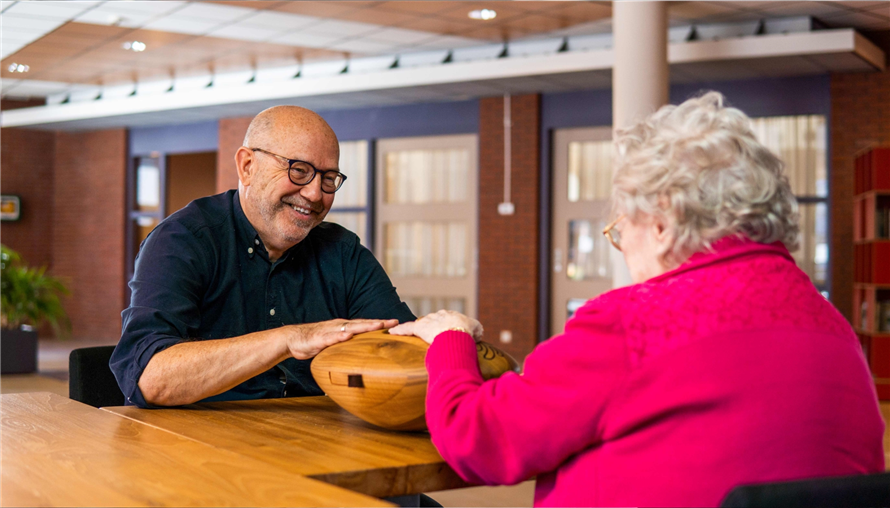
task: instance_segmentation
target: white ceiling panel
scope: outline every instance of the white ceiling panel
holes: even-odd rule
[[[0,21],[3,30],[12,29],[16,29],[22,31],[26,30],[44,33],[61,25],[65,21],[54,18],[50,18],[36,17],[24,15],[20,15],[4,12]]]
[[[260,26],[265,27],[271,31],[299,29],[320,22],[319,18],[294,14],[264,11],[261,11],[245,19],[240,23],[247,23],[253,26]]]
[[[31,41],[35,38],[34,34],[40,32],[28,31],[21,31],[13,29],[3,28],[0,37],[5,44],[7,41],[15,43],[26,43]]]
[[[188,3],[181,1],[172,1],[164,0],[160,1],[132,0],[122,1],[120,0],[104,1],[99,8],[118,11],[122,13],[135,13],[159,15],[170,13],[184,7]]]
[[[402,44],[412,44],[438,37],[439,34],[428,32],[395,28],[387,28],[367,35],[368,38],[376,41],[387,42]]]
[[[341,38],[362,36],[380,30],[380,25],[375,25],[355,22],[334,20],[329,20],[308,26],[304,30],[309,34],[317,34],[329,36],[336,36]]]
[[[255,9],[216,4],[202,3],[190,3],[170,16],[204,20],[202,21],[231,22],[252,15],[256,13]]]
[[[129,28],[138,28],[156,17],[154,14],[131,11],[126,13],[111,9],[105,9],[101,6],[95,9],[87,11],[77,16],[73,21],[84,23],[103,25],[110,25],[121,26]]]
[[[253,41],[265,41],[273,37],[277,31],[268,30],[268,28],[238,23],[239,24],[226,25],[215,29],[207,33],[207,36],[233,39]]]
[[[490,41],[453,36],[439,36],[424,42],[418,43],[417,46],[426,49],[453,49],[480,45],[488,43]]]
[[[366,39],[354,39],[336,43],[330,46],[330,49],[361,54],[379,54],[387,52],[394,52],[399,49],[394,44],[383,42],[379,42]]]
[[[142,28],[153,30],[168,31],[178,33],[197,35],[202,35],[212,30],[222,24],[218,21],[212,20],[202,20],[169,16],[166,16],[151,22]]]
[[[328,45],[343,38],[342,36],[329,36],[313,35],[300,31],[289,33],[289,34],[278,36],[268,42],[297,46],[302,46],[320,48]]]
[[[69,20],[87,9],[100,2],[86,1],[56,2],[21,1],[16,3],[3,12],[4,16],[8,14],[22,15],[40,17],[65,21]]]

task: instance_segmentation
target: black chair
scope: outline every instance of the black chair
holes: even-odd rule
[[[69,357],[69,398],[95,407],[114,406],[121,406],[125,404],[125,399],[114,376],[109,368],[109,361],[115,346],[101,346],[76,349],[72,351]]]
[[[818,478],[796,481],[736,486],[719,505],[724,508],[771,507],[793,508],[798,507],[890,507],[890,473],[836,477]]]

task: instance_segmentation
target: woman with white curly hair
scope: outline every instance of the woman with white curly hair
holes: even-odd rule
[[[711,92],[677,106],[666,106],[642,122],[616,134],[617,163],[613,183],[614,221],[604,232],[624,256],[635,284],[590,299],[568,322],[563,333],[539,345],[526,359],[523,372],[484,382],[478,371],[473,338],[481,334],[481,324],[459,313],[442,311],[392,329],[392,333],[417,335],[431,343],[426,360],[428,371],[427,420],[432,439],[446,461],[467,481],[480,484],[513,484],[537,475],[535,505],[716,506],[734,486],[741,484],[883,471],[882,422],[872,380],[853,329],[796,266],[788,251],[798,248],[798,211],[780,160],[756,140],[744,112],[724,106],[722,94]]]

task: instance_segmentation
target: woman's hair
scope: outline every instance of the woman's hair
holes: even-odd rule
[[[799,247],[799,221],[798,206],[783,170],[784,164],[755,138],[749,118],[740,110],[724,106],[724,96],[717,92],[709,92],[699,97],[690,99],[678,106],[665,106],[638,124],[617,132],[615,142],[616,171],[613,178],[612,197],[614,212],[625,213],[632,221],[642,214],[662,219],[669,229],[671,243],[661,254],[662,258],[680,263],[696,252],[710,249],[713,242],[730,235],[741,235],[761,243],[783,242],[792,252]]]

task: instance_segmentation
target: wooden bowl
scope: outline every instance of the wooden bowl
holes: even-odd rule
[[[319,386],[340,406],[354,415],[372,424],[392,430],[421,430],[426,428],[424,416],[428,376],[424,361],[429,345],[418,337],[391,335],[384,330],[355,335],[351,340],[326,348],[311,362],[311,372]],[[518,363],[507,354],[484,342],[477,342],[477,355],[482,376],[486,379],[497,377],[510,370],[518,371]]]

